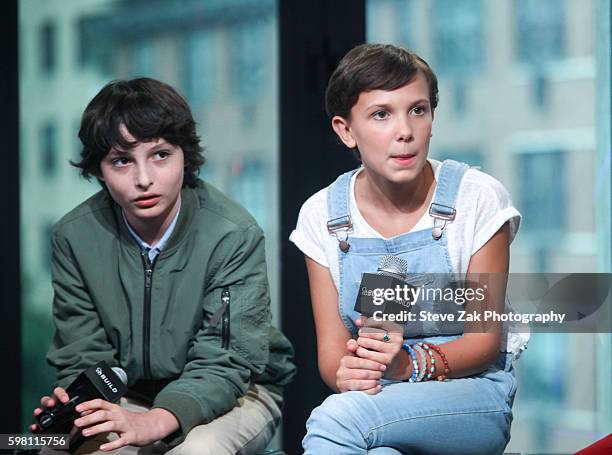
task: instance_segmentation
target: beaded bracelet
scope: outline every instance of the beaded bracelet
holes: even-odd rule
[[[428,371],[425,379],[429,381],[432,377],[432,376],[435,371],[435,358],[432,350],[428,344],[421,342],[417,343],[423,348],[428,355],[429,359],[430,359]]]
[[[449,367],[448,362],[445,355],[439,346],[432,344],[431,343],[431,348],[435,350],[440,356],[444,365],[444,373],[436,378],[439,381],[444,381],[449,372]]]
[[[419,372],[418,362],[417,360],[416,353],[411,345],[407,343],[403,343],[402,347],[407,350],[412,360],[413,366],[413,371],[411,377],[407,380],[410,382],[415,382],[416,379]]]
[[[413,349],[418,353],[421,361],[421,365],[419,369],[419,372],[417,377],[416,382],[421,382],[423,379],[425,375],[427,369],[426,366],[427,366],[426,361],[426,353],[424,349],[418,343],[413,345]]]

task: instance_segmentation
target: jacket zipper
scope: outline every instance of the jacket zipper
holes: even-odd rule
[[[224,287],[222,291],[222,295],[221,297],[222,303],[225,307],[222,319],[222,347],[225,349],[229,349],[230,339],[230,294],[229,287]]]
[[[144,249],[141,253],[144,269],[145,278],[144,287],[143,327],[143,350],[142,348],[144,375],[146,379],[151,377],[150,356],[150,340],[151,308],[151,292],[152,284],[153,266],[148,257],[148,253]]]

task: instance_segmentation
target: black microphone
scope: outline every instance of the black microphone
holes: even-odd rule
[[[65,403],[60,403],[54,408],[45,410],[36,417],[41,433],[52,433],[56,434],[67,433],[78,415],[75,409],[78,404],[98,398],[111,402],[115,402],[127,392],[127,376],[124,370],[116,367],[112,368],[104,361],[102,361],[82,372],[70,385],[66,390],[70,400]]]
[[[388,255],[383,257],[377,270],[377,273],[363,273],[357,298],[355,303],[354,310],[368,317],[374,315],[375,312],[399,314],[402,312],[411,312],[413,303],[410,299],[410,294],[404,292],[405,289],[415,287],[405,282],[407,275],[407,261],[396,256]],[[398,288],[401,297],[398,299]]]

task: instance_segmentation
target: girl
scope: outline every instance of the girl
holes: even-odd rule
[[[341,141],[358,156],[362,166],[343,175],[305,202],[290,240],[305,254],[317,336],[319,370],[325,383],[340,394],[331,395],[310,415],[303,444],[306,454],[388,454],[415,453],[484,454],[501,453],[508,442],[516,384],[512,366],[512,352],[519,353],[520,339],[497,332],[476,333],[431,322],[391,325],[363,318],[353,310],[363,272],[375,272],[384,261],[403,263],[410,277],[430,277],[427,286],[443,287],[451,285],[446,278],[455,274],[508,273],[509,246],[519,227],[520,217],[504,187],[494,178],[454,161],[438,162],[427,157],[438,96],[437,79],[427,63],[412,52],[391,45],[365,44],[352,49],[341,61],[327,86],[326,107],[333,129]],[[502,302],[504,282],[496,291]]]

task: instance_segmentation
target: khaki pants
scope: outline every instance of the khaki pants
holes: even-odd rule
[[[117,439],[117,435],[113,433],[100,434],[89,439],[79,447],[75,454],[81,455],[90,454],[106,454],[110,453],[125,455],[137,454],[142,455],[158,454],[177,455],[251,455],[263,451],[272,438],[281,417],[280,406],[283,400],[280,396],[259,385],[253,385],[244,396],[238,399],[235,407],[227,413],[208,423],[194,427],[188,434],[182,443],[170,450],[167,445],[160,441],[145,447],[126,446],[111,452],[104,452],[96,450],[101,444]],[[121,398],[120,406],[135,412],[144,412],[151,409],[141,403],[131,399]],[[45,448],[39,453],[47,455],[69,454],[69,451],[55,450]]]

